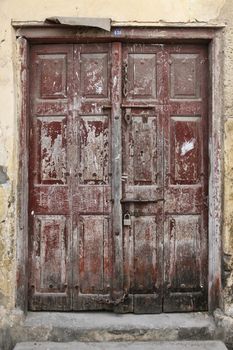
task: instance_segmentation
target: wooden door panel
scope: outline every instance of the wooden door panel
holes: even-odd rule
[[[177,46],[170,46],[165,49],[165,63],[167,78],[165,82],[167,94],[165,98],[164,148],[165,152],[165,170],[164,213],[165,217],[164,234],[165,283],[164,288],[164,311],[194,311],[207,309],[207,292],[208,288],[207,279],[208,274],[207,243],[207,208],[205,200],[208,194],[208,174],[207,103],[207,55],[205,49],[201,46],[192,46],[188,45],[183,47]]]
[[[140,105],[147,107],[151,105],[155,108],[158,103],[162,102],[164,92],[163,83],[163,51],[160,44],[148,45],[144,44],[123,45],[123,77],[122,86],[123,104],[124,106],[129,105],[129,107]]]
[[[203,192],[203,187],[202,180],[204,176],[203,167],[202,168],[203,160],[202,140],[201,137],[201,117],[197,115],[198,116],[170,116],[167,121],[167,124],[169,136],[168,157],[169,161],[166,182],[167,185],[166,198],[164,205],[165,212],[182,212],[182,214],[200,212],[200,205],[202,204]]]
[[[206,221],[202,214],[192,214],[184,215],[172,214],[166,216],[165,227],[165,244],[164,253],[166,258],[165,263],[165,291],[164,312],[181,311],[191,311],[206,310],[207,293],[208,287],[207,283],[208,263],[206,251],[207,243],[207,238]]]
[[[109,133],[109,116],[81,116],[79,130],[80,128],[80,161],[79,184],[91,184],[95,185],[100,184],[104,185],[109,184],[110,163],[109,154],[110,156],[109,148],[110,144]]]
[[[170,62],[171,67],[170,72],[171,81],[170,92],[170,99],[200,99],[200,69],[199,55],[196,53],[176,53],[170,55]]]
[[[48,212],[55,213],[68,214],[69,210],[67,184],[68,171],[67,156],[67,116],[49,116],[35,116],[32,121],[31,132],[31,136],[33,144],[30,155],[30,160],[32,172],[31,177],[33,182],[33,186],[31,189],[31,201],[33,204],[33,210],[42,214],[47,214]],[[60,205],[60,212],[56,211]]]
[[[200,183],[200,177],[202,158],[200,157],[201,153],[200,128],[201,128],[200,121],[200,116],[172,116],[170,120],[170,167],[171,171],[170,176],[170,184],[195,184]]]
[[[128,64],[125,68],[125,75],[127,74],[127,77],[125,76],[125,81],[127,79],[126,85],[125,87],[127,94],[128,99],[156,99],[156,61],[157,61],[155,53],[143,53],[136,52],[138,53],[129,53],[128,60]]]
[[[93,52],[87,53],[81,53],[81,84],[82,96],[89,98],[107,98],[109,89],[108,80],[108,52],[102,53],[98,53],[99,50],[97,48],[97,53]]]
[[[63,214],[69,214],[69,207],[67,185],[68,166],[67,161],[67,116],[42,116],[35,116],[32,121],[31,132],[31,136],[34,144],[30,154],[31,164],[31,173],[30,175],[33,182],[33,186],[30,191],[31,201],[33,204],[33,210],[42,214],[52,213]]]
[[[162,228],[161,213],[161,207],[159,211],[155,206],[148,214],[148,207],[144,205],[128,203],[125,209],[128,212],[134,213],[138,216],[131,215],[131,226],[125,226],[124,229],[123,243],[124,259],[124,289],[129,295],[128,299],[132,302],[132,307],[129,303],[129,311],[132,311],[136,313],[157,313],[162,311],[161,292],[161,263],[162,259],[160,246],[161,242],[160,232]],[[152,215],[156,211],[156,215]]]
[[[112,199],[111,189],[98,185],[95,186],[95,190],[93,192],[93,186],[89,185],[90,186],[80,186],[78,193],[73,195],[73,211],[81,213],[89,213],[102,214],[100,213],[110,214],[112,209],[112,202],[111,197]]]
[[[38,234],[34,240],[36,256],[35,254],[35,262],[38,267],[38,272],[36,282],[37,291],[40,290],[47,292],[60,291],[66,283],[67,277],[67,269],[68,237],[66,217],[62,216],[48,215],[50,216],[35,216],[35,230]]]
[[[29,256],[30,275],[29,280],[29,305],[32,310],[69,310],[71,306],[71,285],[72,281],[71,258],[72,251],[71,246],[72,229],[70,215],[70,153],[71,135],[70,116],[68,108],[70,102],[68,91],[71,87],[72,65],[72,46],[66,45],[42,45],[32,47],[31,52],[30,87],[31,91],[30,102],[30,132],[29,169],[29,245],[30,249]]]
[[[33,236],[31,236],[32,251],[31,262],[33,269],[33,273],[31,276],[31,289],[32,297],[30,300],[30,308],[33,310],[40,309],[44,310],[48,309],[55,310],[64,310],[70,307],[69,302],[69,296],[70,292],[68,286],[71,281],[69,273],[71,266],[70,253],[71,255],[71,243],[70,239],[71,235],[70,228],[70,219],[63,215],[35,215],[33,222]],[[50,300],[52,300],[52,304],[50,306]]]
[[[90,111],[92,113],[96,113],[94,111],[101,113],[103,106],[110,106],[111,93],[110,92],[111,65],[110,52],[111,46],[108,44],[102,44],[89,44],[75,45],[74,49],[75,61],[75,77],[74,81],[75,87],[75,91],[79,97],[79,105],[80,103],[79,111],[80,113]]]
[[[133,301],[133,309],[135,313],[162,312],[162,272],[163,258],[162,254],[163,214],[162,206],[163,194],[163,174],[161,170],[163,166],[162,123],[161,109],[158,102],[162,100],[163,89],[159,89],[162,75],[161,55],[158,46],[140,45],[126,45],[123,51],[123,65],[124,69],[123,92],[125,108],[123,112],[122,125],[123,168],[122,185],[123,190],[122,201],[123,215],[131,214],[131,227],[123,226],[124,234],[124,287],[129,293]]]
[[[54,116],[56,117],[48,116],[41,116],[35,118],[36,125],[35,126],[35,137],[38,138],[37,143],[37,147],[35,150],[35,162],[37,167],[36,172],[37,177],[34,181],[35,184],[62,184],[67,184],[67,148],[66,150],[67,142],[66,132],[67,126],[67,122],[66,117]]]
[[[35,63],[38,68],[38,82],[40,82],[35,88],[35,97],[39,99],[55,99],[62,98],[62,99],[67,97],[67,53],[62,53],[46,52],[43,54],[39,54],[37,55]]]
[[[187,291],[200,290],[203,286],[201,276],[202,274],[200,257],[199,254],[201,250],[201,219],[200,215],[172,215],[167,217],[166,227],[169,237],[169,262],[167,262],[168,269],[167,273],[169,278],[168,283],[168,288],[175,292],[181,290]]]
[[[111,225],[110,224],[110,218],[102,215],[91,215],[85,216],[81,215],[79,221],[81,226],[79,230],[80,234],[79,241],[79,264],[80,286],[80,293],[85,294],[104,294],[109,293],[111,272],[110,268],[111,264],[110,260],[111,256],[110,232]]]
[[[70,209],[69,194],[67,190],[66,186],[60,186],[54,190],[53,187],[42,185],[39,190],[39,192],[37,188],[31,189],[30,194],[31,201],[33,205],[31,212],[35,213],[37,212],[41,214],[45,214],[53,213],[60,214],[69,215]]]
[[[158,258],[157,254],[158,246],[157,231],[156,222],[156,218],[152,216],[143,216],[136,218],[132,217],[132,232],[134,244],[133,250],[134,252],[134,263],[132,267],[133,271],[134,277],[131,288],[133,292],[138,294],[143,293],[153,293],[156,285],[157,275],[159,269],[158,264]]]
[[[111,117],[110,110],[102,108],[110,106],[110,52],[111,46],[107,44],[74,45],[74,89],[76,109],[75,121],[77,130],[74,149],[76,156],[74,160],[74,172],[72,197],[73,228],[74,232],[73,249],[74,256],[73,277],[74,290],[73,299],[73,310],[99,310],[112,308],[110,302],[112,290],[112,229],[111,216],[112,212],[111,173],[112,169],[111,162]]]
[[[29,258],[30,274],[29,283],[30,309],[37,310],[110,310],[141,313],[206,310],[208,273],[207,238],[208,216],[206,199],[208,195],[208,175],[207,54],[204,45],[123,44],[116,42],[111,44],[102,43],[67,45],[34,45],[31,50],[30,89],[29,216]]]
[[[123,187],[124,189],[123,198],[128,199],[137,198],[142,200],[155,199],[161,195],[162,187],[162,179],[163,173],[159,171],[162,160],[162,139],[161,117],[151,109],[127,108],[124,117],[122,124],[123,156]]]
[[[181,188],[177,186],[173,186],[165,196],[164,207],[165,214],[168,213],[181,213],[185,215],[191,213],[195,214],[200,213],[200,212],[203,208],[203,193],[201,188],[195,188],[195,187],[191,190],[189,190],[184,186]]]
[[[129,177],[129,183],[133,185],[151,185],[156,183],[157,177],[157,153],[156,155],[157,147],[157,142],[156,138],[157,134],[157,117],[143,113],[143,115],[132,115],[132,123],[128,126],[129,132],[128,157],[129,161],[128,166],[127,173]]]
[[[168,45],[164,47],[164,66],[166,70],[166,86],[167,84],[166,93],[166,99],[172,103],[180,101],[182,103],[188,103],[202,101],[205,99],[206,93],[207,74],[206,65],[208,59],[207,54],[206,47],[201,45],[190,45]]]

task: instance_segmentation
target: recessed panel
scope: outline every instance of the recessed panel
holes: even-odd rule
[[[154,292],[155,288],[158,271],[157,258],[157,243],[156,220],[154,216],[146,216],[142,217],[134,218],[133,223],[134,247],[134,278],[132,287],[134,292],[139,293],[147,293]]]
[[[194,184],[200,182],[200,176],[202,161],[202,157],[199,133],[200,135],[200,125],[201,117],[172,117],[170,121],[170,180],[172,184]]]
[[[102,215],[84,215],[80,217],[79,238],[79,265],[80,287],[80,292],[84,294],[90,294],[107,292],[109,287],[110,269],[110,256],[111,252],[109,232],[109,218]]]
[[[166,257],[168,266],[166,279],[168,280],[169,288],[174,291],[192,291],[199,290],[201,286],[201,262],[200,258],[201,244],[201,217],[198,215],[173,215],[167,218],[167,222],[166,229],[168,230],[169,238],[169,251]]]
[[[198,54],[188,54],[184,53],[182,54],[172,54],[170,57],[171,62],[170,77],[170,83],[171,85],[170,90],[170,94],[171,98],[176,99],[196,99],[200,97],[200,78],[201,80],[200,74],[198,70]]]
[[[109,180],[109,122],[107,116],[83,116],[80,121],[80,165],[79,180],[81,184],[108,184]]]
[[[36,279],[37,283],[36,287],[39,292],[57,292],[62,289],[64,290],[64,284],[67,283],[67,267],[68,245],[68,230],[66,217],[61,215],[44,215],[35,217],[35,234],[33,243],[34,245],[34,261],[36,268]]]
[[[38,140],[37,145],[38,148],[36,156],[38,159],[37,163],[38,169],[38,183],[43,184],[66,184],[67,162],[67,150],[66,127],[67,129],[66,117],[38,117],[36,121],[37,131],[37,135]]]
[[[157,153],[157,118],[154,116],[142,115],[140,116],[132,116],[132,121],[127,127],[129,142],[124,146],[128,148],[128,156],[129,161],[126,165],[128,169],[127,172],[130,183],[137,185],[148,185],[155,184],[157,179],[157,161],[156,157]]]
[[[125,67],[124,85],[127,91],[128,97],[138,99],[136,98],[145,99],[156,99],[156,54],[142,53],[135,53],[133,54],[129,54],[128,62],[128,66]]]
[[[81,213],[106,213],[106,214],[111,212],[112,204],[111,197],[112,199],[111,186],[105,186],[101,185],[81,185],[73,196],[73,208]]]
[[[81,94],[86,97],[93,98],[107,97],[108,95],[108,53],[90,53],[86,54],[82,53],[81,56]]]
[[[42,99],[57,98],[62,98],[66,97],[67,89],[67,60],[65,54],[50,54],[46,55],[38,55],[41,73],[40,78],[40,96]]]

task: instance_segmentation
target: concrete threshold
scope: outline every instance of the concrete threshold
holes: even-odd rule
[[[46,341],[65,342],[78,341],[82,342],[127,341],[165,341],[188,340],[215,340],[215,324],[213,318],[206,313],[158,314],[134,315],[136,314],[116,314],[104,312],[76,313],[54,312],[29,312],[23,325],[20,336],[22,333],[22,341]]]
[[[124,349],[131,350],[228,350],[223,343],[219,341],[187,341],[173,342],[165,341],[163,342],[124,342],[119,342],[111,343],[113,342],[103,343],[81,343],[77,342],[63,343],[46,342],[44,343],[27,343],[17,344],[14,350],[126,350]]]

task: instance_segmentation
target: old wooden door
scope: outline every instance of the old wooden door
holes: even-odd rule
[[[31,50],[30,87],[29,218],[29,307],[33,310],[113,310],[121,312],[153,313],[157,312],[206,310],[208,274],[207,257],[207,185],[208,179],[207,136],[207,60],[205,47],[200,45],[116,44],[34,45]]]

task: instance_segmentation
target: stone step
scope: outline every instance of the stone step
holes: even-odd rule
[[[31,342],[20,343],[15,346],[14,350],[126,350],[124,349],[131,350],[226,350],[224,343],[220,341],[178,341],[174,342],[170,341],[164,341],[162,342],[85,342],[87,343],[81,342],[57,343],[55,342],[43,342],[39,343]]]
[[[47,312],[29,312],[25,321],[15,338],[16,342],[35,341],[39,342],[42,341],[68,342],[77,341],[83,342],[126,341],[165,341],[188,340],[214,340],[216,328],[212,317],[206,313],[160,314],[134,315],[136,314],[116,314],[104,312],[77,313]]]

